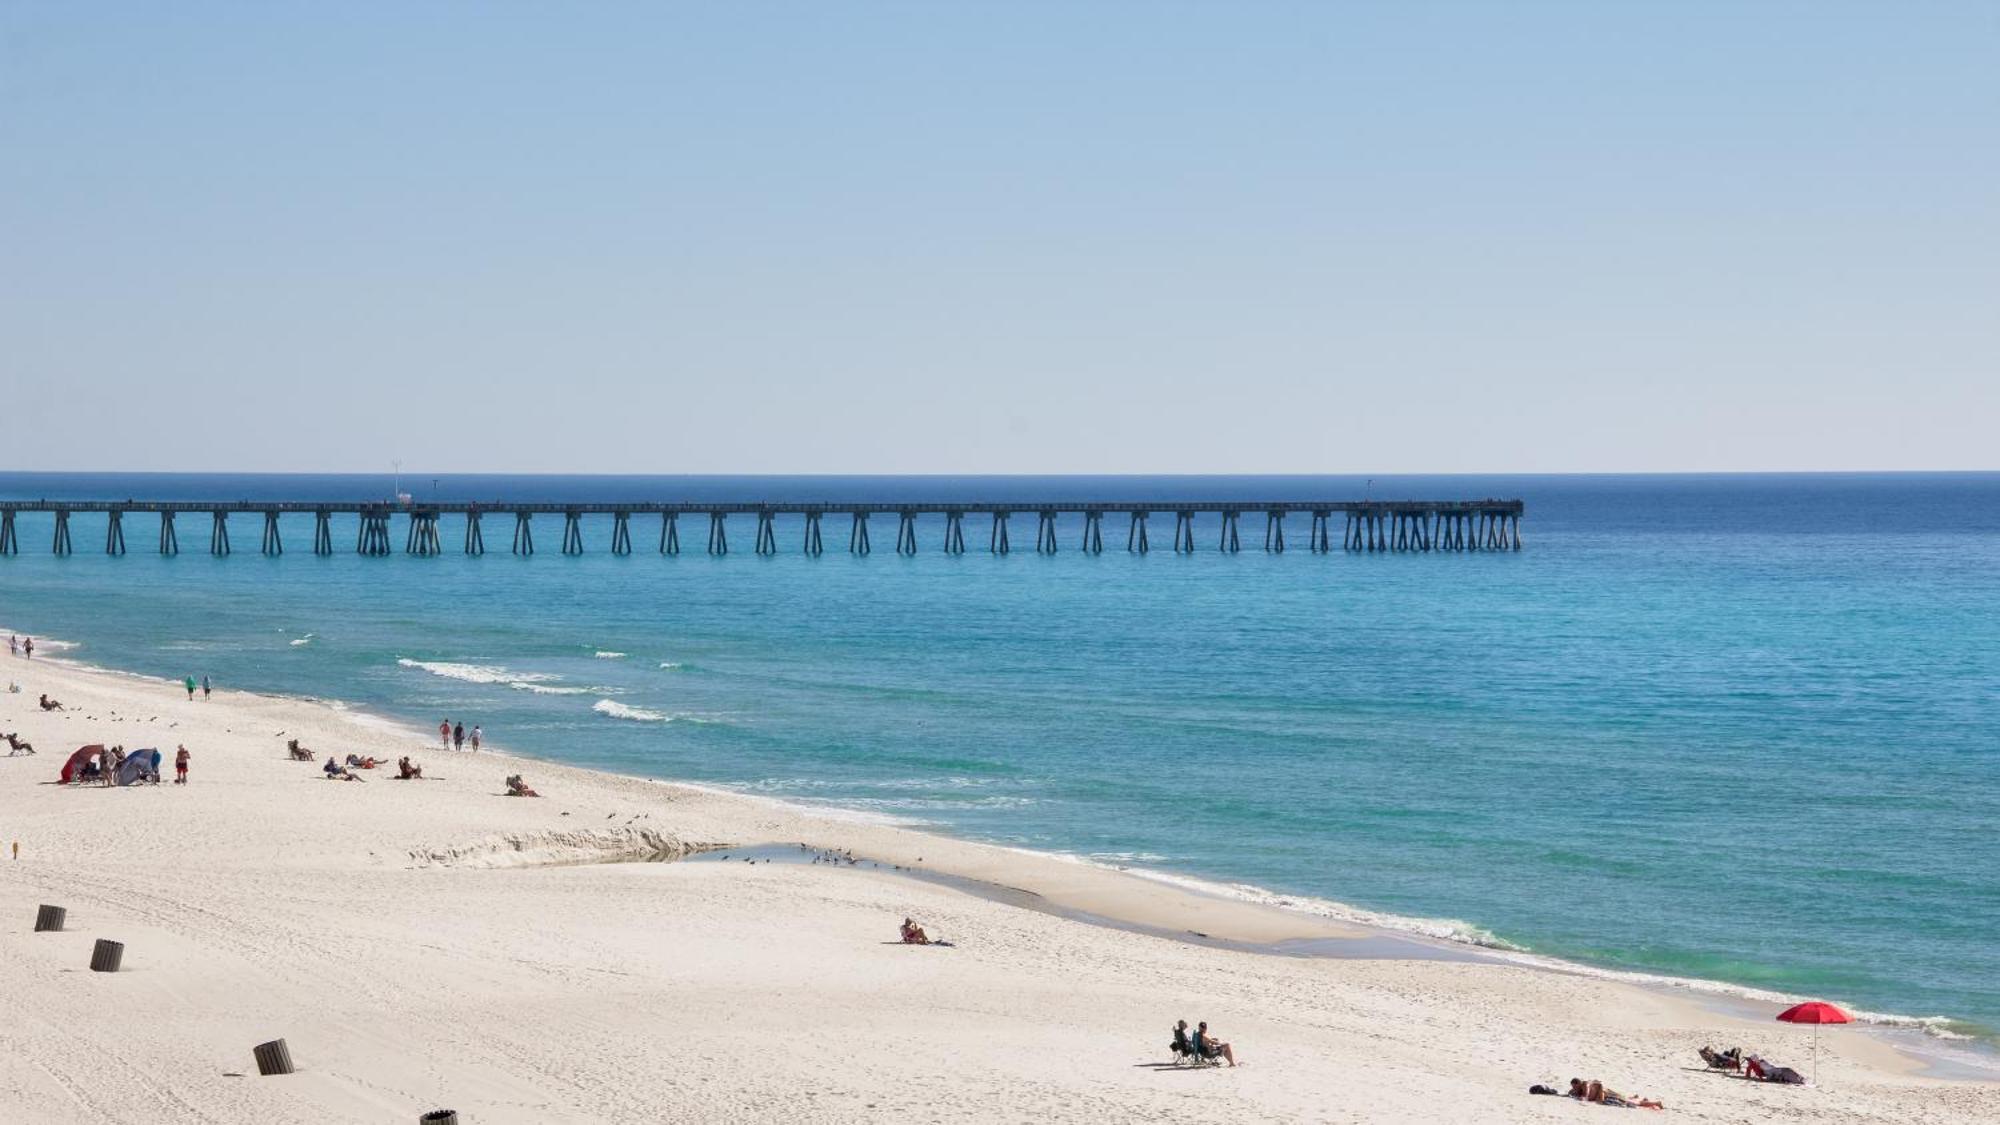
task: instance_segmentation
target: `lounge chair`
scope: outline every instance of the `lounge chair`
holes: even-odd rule
[[[1710,1069],[1734,1072],[1740,1071],[1742,1067],[1742,1048],[1733,1048],[1727,1051],[1717,1051],[1705,1045],[1698,1049],[1703,1061]]]

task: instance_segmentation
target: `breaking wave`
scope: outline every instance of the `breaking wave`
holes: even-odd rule
[[[624,704],[608,699],[600,699],[591,707],[594,712],[610,717],[629,721],[663,723],[684,722],[704,725],[724,722],[719,718],[684,712],[668,713]]]
[[[468,683],[504,685],[512,689],[547,695],[567,695],[586,694],[595,690],[587,687],[558,686],[561,676],[552,673],[520,672],[497,665],[415,660],[400,657],[397,662],[401,666],[421,670],[436,676]]]
[[[622,652],[607,650],[596,650],[593,655],[599,659],[624,659],[628,654]]]

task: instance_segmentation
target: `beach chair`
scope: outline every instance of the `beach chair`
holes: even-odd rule
[[[1219,1066],[1221,1059],[1213,1057],[1204,1058],[1197,1053],[1192,1043],[1183,1031],[1175,1027],[1170,1045],[1174,1066]]]
[[[1725,1052],[1719,1052],[1705,1045],[1697,1049],[1705,1064],[1709,1069],[1737,1072],[1742,1068],[1742,1055],[1741,1048],[1733,1048]]]

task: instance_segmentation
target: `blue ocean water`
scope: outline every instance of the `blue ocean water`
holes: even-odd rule
[[[209,558],[204,523],[182,520],[182,556],[158,558],[150,520],[130,521],[125,558],[101,555],[101,517],[75,516],[73,558],[49,555],[49,516],[21,517],[22,554],[0,561],[0,625],[78,642],[78,660],[169,677],[204,673],[229,686],[339,698],[425,725],[450,715],[518,752],[911,819],[962,835],[1420,919],[1454,919],[1453,932],[1583,963],[1839,999],[1873,1011],[2000,1025],[2000,473],[1776,476],[1270,478],[405,478],[420,498],[731,500],[1521,496],[1529,505],[1519,554],[1318,557],[1305,552],[1218,554],[1212,522],[1199,528],[1200,554],[1127,555],[1122,527],[1107,525],[1104,556],[1081,555],[1069,524],[1056,557],[986,555],[984,526],[968,526],[969,555],[941,554],[942,527],[926,524],[914,559],[881,550],[863,560],[844,554],[845,524],[829,522],[825,557],[800,556],[798,524],[781,522],[779,557],[748,554],[749,524],[726,559],[701,554],[699,527],[678,558],[655,554],[656,529],[635,525],[635,555],[608,554],[609,519],[588,526],[584,557],[555,554],[559,523],[542,527],[534,559],[505,554],[506,525],[489,521],[485,558],[461,557],[448,519],[443,558],[356,558],[352,524],[335,528],[336,557],[311,557],[309,517],[287,523],[283,559],[255,554],[256,522],[238,518],[234,557]],[[383,499],[387,478],[16,474],[0,474],[0,497]]]

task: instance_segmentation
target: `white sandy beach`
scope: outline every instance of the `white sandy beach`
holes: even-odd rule
[[[38,660],[5,662],[21,693],[0,696],[0,732],[17,732],[40,753],[0,759],[0,846],[19,841],[19,859],[0,858],[0,1122],[406,1122],[448,1106],[466,1123],[595,1121],[1586,1121],[1633,1112],[1526,1094],[1529,1084],[1583,1077],[1667,1102],[1669,1119],[1738,1122],[1967,1122],[2000,1120],[2000,1085],[1936,1079],[1880,1037],[1849,1027],[1824,1034],[1818,1088],[1769,1087],[1701,1072],[1696,1045],[1741,1046],[1805,1070],[1807,1031],[1726,1013],[1681,994],[1584,976],[1467,961],[1303,958],[1209,947],[1026,909],[888,870],[896,862],[1027,890],[1060,907],[1247,943],[1357,934],[1309,916],[1198,895],[1117,872],[719,793],[486,754],[456,754],[328,705],[230,692],[190,704],[176,685]],[[110,789],[52,785],[69,750],[93,742],[162,749],[168,784]],[[792,843],[851,850],[885,866],[590,861],[692,846]],[[1192,1070],[1164,1066],[1174,1019],[1204,1019],[1239,1051],[1242,1067]],[[363,783],[334,783],[283,753],[289,736],[318,751],[387,758]],[[258,1078],[251,1046],[286,1038],[299,1073]],[[958,944],[950,950],[893,944],[906,913]],[[122,973],[86,971],[95,938],[126,943]],[[68,908],[65,933],[31,933],[38,903]],[[501,778],[518,770],[544,799],[503,798]],[[393,760],[412,752],[431,780],[393,781]],[[171,785],[175,744],[193,751],[191,785]],[[46,691],[69,709],[44,715],[34,700]]]

